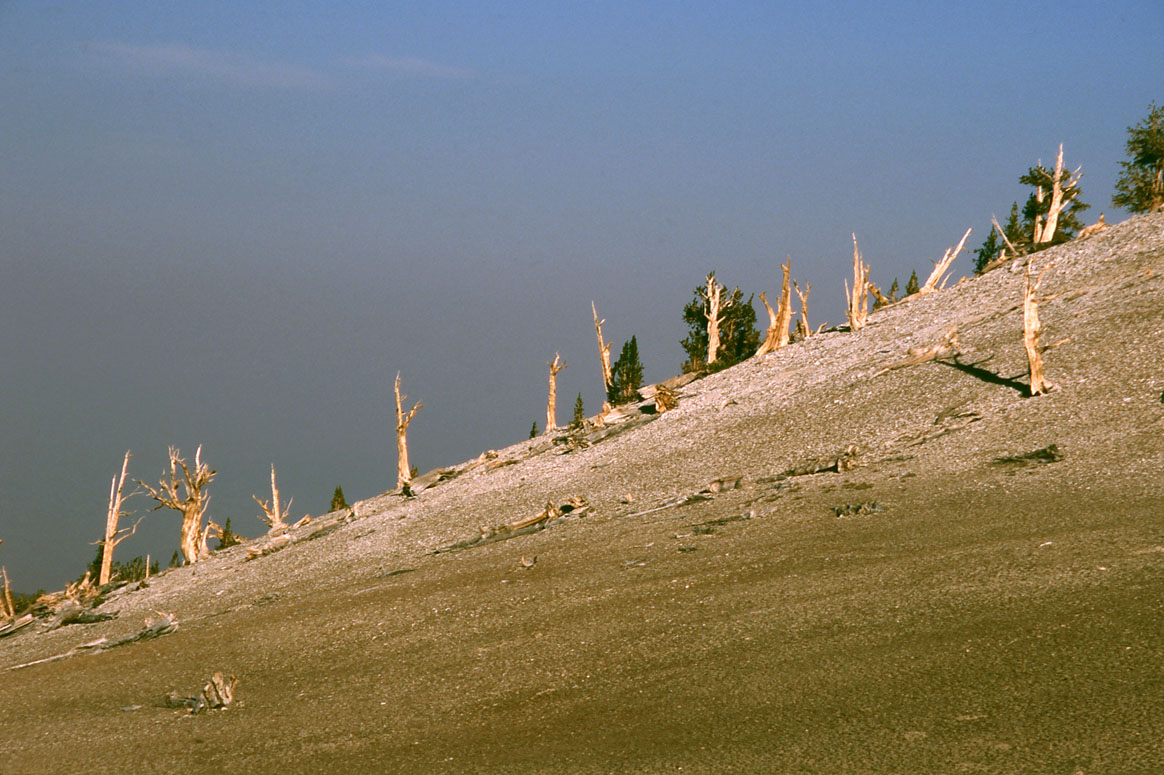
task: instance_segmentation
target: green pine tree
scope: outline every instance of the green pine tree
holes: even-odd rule
[[[1164,207],[1164,108],[1151,103],[1147,117],[1135,126],[1129,127],[1126,145],[1128,160],[1120,162],[1122,171],[1116,185],[1116,194],[1112,197],[1113,204],[1135,213],[1149,212]]]
[[[341,486],[337,486],[333,494],[329,508],[329,513],[348,509],[350,507],[347,502]]]
[[[1002,247],[1001,241],[998,237],[997,231],[992,227],[988,236],[981,247],[975,253],[976,257],[974,270],[976,274],[982,274],[986,265],[997,258]]]
[[[643,366],[639,359],[637,341],[636,337],[632,336],[623,346],[619,357],[612,366],[611,384],[608,390],[607,400],[613,405],[624,404],[639,400],[638,388],[642,385],[642,378]]]
[[[915,295],[920,289],[919,282],[915,271],[912,271],[910,278],[906,285],[905,294],[907,296]]]
[[[895,302],[899,300],[898,297],[900,290],[898,279],[895,277],[891,286],[890,287],[887,295],[891,302]]]
[[[583,427],[585,420],[585,409],[581,393],[579,392],[574,406],[573,415],[570,425],[571,429],[579,429]],[[640,385],[641,383],[641,372],[640,374]]]
[[[182,562],[179,550],[175,550],[172,556],[168,565],[169,568],[175,568],[180,566]]]
[[[232,531],[231,521],[228,517],[218,540],[218,544],[216,551],[238,545],[241,543],[240,537]]]
[[[538,426],[536,420],[535,420],[532,425],[529,435],[529,438],[532,439],[536,438],[538,436],[539,432]]]
[[[729,293],[724,292],[720,310],[720,346],[712,370],[717,371],[743,361],[752,356],[760,345],[760,335],[756,327],[756,314],[752,304],[754,296],[750,296],[745,303],[740,289],[736,287]],[[693,299],[683,308],[683,320],[688,326],[688,335],[680,343],[689,358],[680,367],[684,373],[702,370],[706,367],[708,341],[706,316],[709,309],[706,285],[695,288]]]

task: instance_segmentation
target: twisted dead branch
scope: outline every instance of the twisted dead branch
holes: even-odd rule
[[[182,517],[180,536],[180,549],[187,564],[196,562],[208,556],[207,539],[216,526],[212,521],[203,528],[202,522],[209,500],[206,489],[217,473],[200,460],[201,446],[197,447],[193,470],[189,467],[177,448],[170,446],[169,451],[169,474],[162,477],[157,488],[139,480],[138,484],[145,489],[158,504],[153,510],[168,508],[179,512]]]

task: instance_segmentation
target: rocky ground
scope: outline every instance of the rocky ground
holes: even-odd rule
[[[408,772],[1155,773],[1164,765],[1164,215],[1138,217],[1094,236],[1040,254],[1047,375],[1058,390],[1028,398],[1021,332],[1022,262],[876,312],[862,332],[833,331],[679,388],[679,407],[584,446],[533,440],[452,470],[413,500],[390,494],[359,504],[354,518],[300,528],[296,543],[251,561],[245,545],[155,578],[146,589],[121,589],[94,610],[117,618],[50,629],[46,620],[0,640],[0,772]],[[197,714],[164,706],[168,693],[196,694],[215,671],[237,676],[236,699],[228,709]],[[436,552],[579,497],[589,506],[554,515],[541,530],[453,552]],[[133,636],[159,611],[174,615],[177,631],[111,649],[76,647]],[[953,325],[959,334],[955,356],[898,368],[911,349],[939,343]]]

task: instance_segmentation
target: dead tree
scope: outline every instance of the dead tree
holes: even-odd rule
[[[177,448],[169,446],[169,474],[162,477],[157,488],[139,480],[138,484],[143,487],[158,504],[153,510],[169,508],[179,512],[182,517],[180,536],[180,549],[187,565],[205,558],[209,553],[206,544],[208,536],[217,526],[211,521],[204,527],[201,523],[210,499],[206,489],[217,473],[200,460],[201,449],[200,445],[196,452],[193,470],[189,467]]]
[[[864,327],[867,321],[868,309],[868,288],[869,266],[862,261],[859,251],[857,239],[853,233],[854,254],[853,261],[853,284],[851,292],[846,280],[845,287],[847,304],[846,313],[851,331],[857,331]]]
[[[557,429],[556,418],[556,377],[559,372],[566,367],[566,363],[560,359],[560,355],[557,352],[553,361],[548,364],[549,368],[548,390],[547,413],[545,432],[549,433]]]
[[[288,528],[287,519],[293,498],[287,503],[285,508],[281,508],[280,494],[277,488],[275,466],[271,464],[271,498],[270,502],[261,500],[257,496],[251,495],[265,514],[258,518],[269,526],[269,535]]]
[[[104,538],[102,542],[102,561],[98,578],[98,587],[110,583],[114,550],[117,545],[134,534],[142,519],[137,521],[132,528],[118,530],[118,521],[126,514],[122,510],[124,498],[124,487],[130,455],[128,450],[125,455],[120,475],[113,477],[107,511],[107,518]]]
[[[1007,251],[1009,251],[1012,258],[1020,255],[1019,251],[1007,236],[1004,230],[999,224],[995,216],[992,214],[992,222],[993,226],[1003,241]]]
[[[1081,174],[1081,167],[1076,169],[1064,185],[1063,180],[1063,143],[1059,147],[1054,174],[1052,178],[1051,201],[1041,233],[1039,231],[1039,218],[1035,217],[1035,230],[1034,239],[1035,243],[1046,243],[1052,240],[1057,229],[1058,220],[1062,211],[1078,193],[1077,185]],[[1041,204],[1044,200],[1044,188],[1040,185],[1037,189],[1037,199]]]
[[[396,374],[395,385],[396,431],[398,458],[398,476],[397,489],[404,493],[412,480],[411,468],[409,463],[406,434],[408,426],[419,409],[423,407],[422,403],[416,403],[406,414],[403,409],[403,401],[407,396],[400,393],[400,373]]]
[[[800,302],[801,308],[801,316],[797,323],[798,330],[802,338],[806,338],[811,335],[812,331],[808,321],[807,312],[807,299],[811,289],[811,283],[807,283],[803,294],[795,280],[793,280],[793,285]]]
[[[592,300],[592,310],[600,355],[602,370],[604,389],[604,395],[608,395],[612,382],[612,370],[610,358],[610,354],[611,344],[604,341],[602,330],[602,325],[606,322],[605,319],[599,321],[594,302]]]
[[[706,277],[707,286],[705,292],[708,306],[705,315],[707,322],[708,346],[706,364],[710,367],[717,359],[717,355],[720,344],[719,328],[721,313],[732,305],[732,300],[730,296],[725,299],[723,296],[724,286],[719,285],[715,278],[714,271]]]
[[[923,286],[919,289],[918,294],[923,295],[944,287],[948,279],[948,270],[953,261],[961,251],[972,229],[968,228],[957,246],[946,250],[941,260],[937,261],[930,275]]]
[[[3,593],[0,597],[0,622],[7,621],[15,618],[15,610],[8,577],[6,572],[6,568],[0,566],[0,578],[3,582]]]
[[[756,353],[757,358],[787,345],[789,341],[789,328],[792,312],[791,303],[790,264],[791,260],[789,255],[785,264],[781,265],[783,277],[781,298],[778,307],[778,311],[774,311],[766,299],[765,293],[761,292],[760,297],[769,315],[770,323],[765,339],[761,344]]]
[[[1102,211],[1097,222],[1082,229],[1079,232],[1076,236],[1076,239],[1081,239],[1087,237],[1104,230],[1109,227],[1105,220],[1105,215]]]
[[[1029,366],[1030,395],[1035,396],[1044,394],[1055,387],[1044,378],[1043,365],[1039,343],[1039,339],[1042,329],[1038,314],[1037,291],[1042,278],[1042,270],[1032,278],[1032,262],[1028,261],[1024,278],[1023,319],[1024,325],[1023,338]]]

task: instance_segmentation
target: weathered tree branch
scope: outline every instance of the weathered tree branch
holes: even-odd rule
[[[157,489],[139,480],[138,484],[142,486],[158,504],[154,509],[167,508],[177,511],[182,515],[180,539],[180,548],[186,563],[194,563],[208,555],[201,521],[210,500],[205,488],[214,479],[216,472],[200,461],[201,445],[196,450],[194,470],[190,469],[177,448],[169,447],[170,468],[168,480],[164,473]]]
[[[846,280],[845,286],[847,305],[846,314],[852,331],[860,330],[866,324],[868,312],[868,288],[869,266],[862,261],[859,251],[857,239],[854,232],[852,236],[854,246],[853,269],[853,284],[851,292]]]
[[[553,361],[548,364],[549,368],[548,390],[547,413],[545,432],[549,433],[557,429],[556,416],[556,376],[562,369],[566,368],[567,364],[561,360],[559,354],[555,352],[555,357]]]
[[[599,321],[594,302],[592,300],[592,310],[601,360],[604,389],[604,395],[608,395],[612,382],[612,371],[610,357],[611,344],[604,342],[602,330],[602,325],[606,322],[605,319]]]
[[[0,578],[3,582],[3,594],[0,598],[0,621],[8,621],[15,618],[15,610],[10,588],[9,580],[6,572],[6,568],[0,566]]]
[[[1032,278],[1032,262],[1028,261],[1024,278],[1023,321],[1024,325],[1023,338],[1029,366],[1030,388],[1031,397],[1049,392],[1054,386],[1045,379],[1039,341],[1042,328],[1039,318],[1037,293],[1042,277],[1042,270]]]
[[[400,394],[400,373],[396,374],[395,385],[396,431],[398,456],[398,478],[397,487],[400,491],[404,492],[410,483],[412,476],[409,462],[406,435],[408,426],[419,409],[423,407],[422,403],[416,403],[406,414],[403,409],[403,401],[407,396]]]
[[[1003,229],[999,224],[995,216],[992,214],[992,223],[995,229],[1003,241],[1007,249],[1012,257],[1018,256],[1019,252],[1017,249],[1009,239]]]
[[[802,338],[806,338],[811,335],[812,331],[808,321],[807,312],[808,308],[807,303],[807,299],[811,289],[811,283],[806,283],[806,288],[802,294],[795,280],[793,280],[793,285],[800,302],[801,308],[801,316],[798,322],[798,328]]]
[[[789,326],[792,314],[791,303],[790,268],[790,255],[781,267],[783,276],[782,291],[778,311],[774,312],[766,299],[765,293],[761,292],[760,297],[769,315],[770,323],[765,339],[761,344],[756,353],[757,358],[787,345],[789,340]]]
[[[141,521],[141,518],[130,528],[119,530],[118,523],[121,517],[126,515],[122,510],[123,492],[130,455],[128,450],[124,457],[120,476],[113,476],[107,512],[107,518],[104,538],[102,542],[102,561],[98,578],[98,586],[104,586],[110,582],[114,550],[117,545],[134,534]]]
[[[919,295],[923,295],[944,287],[948,278],[948,270],[953,261],[962,250],[972,229],[968,228],[957,246],[946,250],[941,260],[935,263],[934,268],[925,283],[918,291]]]
[[[733,304],[730,296],[724,300],[723,293],[725,288],[716,281],[714,271],[706,277],[707,286],[705,292],[707,299],[708,307],[705,316],[707,320],[708,346],[706,364],[709,366],[717,360],[720,343],[719,328],[722,311]]]
[[[273,462],[271,468],[271,501],[260,500],[257,496],[251,495],[265,514],[258,518],[269,526],[268,534],[272,534],[283,530],[288,527],[286,520],[289,514],[293,498],[287,503],[285,507],[281,508],[280,495],[276,483],[276,472]]]
[[[1051,202],[1041,234],[1036,233],[1035,243],[1044,243],[1052,241],[1056,231],[1059,217],[1062,211],[1070,202],[1076,193],[1068,190],[1074,189],[1081,176],[1081,167],[1075,170],[1065,185],[1062,181],[1063,169],[1063,144],[1060,143],[1054,174],[1052,179]],[[1039,186],[1038,195],[1038,202],[1043,202],[1043,189]],[[1036,232],[1038,228],[1038,220],[1036,219]]]

